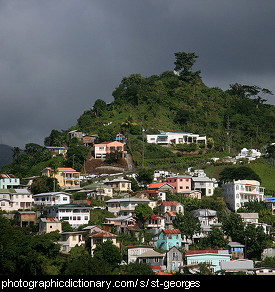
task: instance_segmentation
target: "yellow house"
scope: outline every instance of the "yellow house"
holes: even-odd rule
[[[56,218],[40,218],[39,225],[39,233],[42,234],[51,232],[56,231],[58,230],[61,234],[62,230],[62,225],[61,221]]]
[[[55,170],[49,167],[46,167],[46,168],[42,170],[42,175],[43,175],[57,179],[59,184],[61,188],[76,188],[80,187],[80,172],[77,172],[75,169],[71,168],[58,168]]]

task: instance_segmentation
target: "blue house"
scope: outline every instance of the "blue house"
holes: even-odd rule
[[[18,187],[20,184],[20,179],[15,177],[14,175],[10,174],[11,175],[5,174],[0,174],[0,189],[5,189],[18,188]]]
[[[159,235],[159,237],[157,241],[157,248],[160,248],[168,251],[169,250],[173,247],[181,248],[181,233],[179,229],[163,229]]]
[[[210,269],[214,272],[221,270],[220,264],[225,261],[230,261],[231,257],[231,256],[228,251],[229,250],[188,250],[186,254],[187,261],[187,265],[192,265],[201,263],[205,263],[210,265]]]

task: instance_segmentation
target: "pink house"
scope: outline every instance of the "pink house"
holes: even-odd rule
[[[94,144],[95,154],[95,158],[98,159],[105,159],[107,154],[113,152],[117,151],[122,153],[122,158],[124,158],[125,154],[124,148],[124,144],[119,142],[115,142],[117,141],[113,142],[103,142],[99,144]]]
[[[187,191],[191,191],[191,176],[185,175],[179,175],[177,176],[169,177],[167,178],[167,182],[174,187],[173,193],[182,193]]]

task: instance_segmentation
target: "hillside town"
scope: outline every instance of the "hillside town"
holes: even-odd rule
[[[134,171],[127,171],[108,173],[88,173],[84,171],[78,171],[71,167],[57,167],[47,166],[41,172],[41,177],[47,177],[54,180],[53,191],[34,193],[32,187],[35,177],[21,179],[11,174],[0,174],[0,202],[1,216],[5,217],[24,229],[31,229],[34,234],[40,235],[57,231],[58,239],[55,243],[63,254],[70,254],[75,247],[83,247],[93,258],[98,246],[107,242],[112,244],[122,256],[120,267],[135,263],[146,264],[156,275],[187,274],[244,274],[253,275],[275,274],[275,269],[258,263],[275,256],[273,223],[263,219],[263,214],[275,215],[275,198],[265,193],[265,188],[255,179],[241,177],[230,180],[219,180],[207,176],[203,169],[188,168],[184,173],[175,173],[165,170],[152,170],[148,168],[141,168]],[[93,153],[93,161],[104,161],[110,153],[118,153],[123,160],[127,155],[125,137],[119,133],[114,141],[97,143],[97,135],[88,136],[73,130],[70,135],[82,141]],[[147,143],[172,144],[207,143],[207,138],[196,134],[179,132],[167,132],[157,135],[147,135]],[[240,159],[254,160],[262,156],[258,150],[244,148],[236,157],[231,158],[230,163],[235,163]],[[53,156],[60,155],[66,157],[66,147],[47,146]],[[256,235],[260,234],[264,240],[260,243],[257,237],[253,238],[249,231]],[[211,158],[209,164],[216,163],[219,158]],[[240,229],[232,230],[235,223],[241,225]],[[240,242],[236,240],[240,231],[244,234],[243,238],[239,236]],[[259,212],[250,209],[255,205]],[[256,246],[256,241],[260,246]]]

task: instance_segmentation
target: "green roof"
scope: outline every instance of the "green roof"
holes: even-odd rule
[[[78,204],[74,204],[70,203],[71,204],[64,204],[54,205],[50,207],[63,208],[88,208],[87,206]]]
[[[13,189],[0,189],[0,193],[15,193],[17,192]]]

